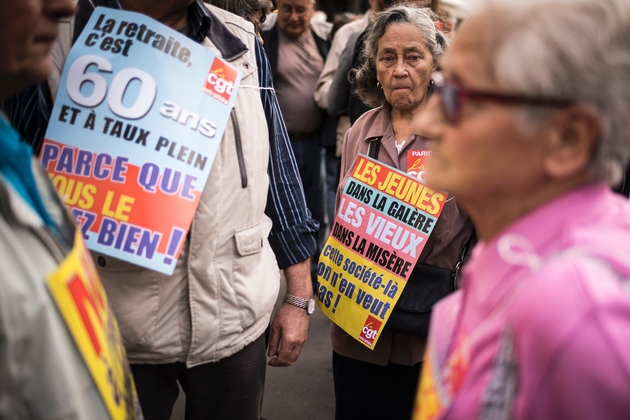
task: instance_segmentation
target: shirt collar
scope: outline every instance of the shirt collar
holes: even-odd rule
[[[386,102],[381,108],[381,110],[377,118],[370,128],[364,141],[368,142],[372,141],[375,137],[381,137],[381,146],[386,150],[393,162],[399,162],[399,157],[403,151],[407,149],[418,140],[424,142],[428,139],[418,135],[412,135],[408,140],[407,138],[399,153],[396,146],[395,135],[391,121],[391,116],[390,114],[392,109],[390,104]],[[422,147],[428,147],[424,143]]]

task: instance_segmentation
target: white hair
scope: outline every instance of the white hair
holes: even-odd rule
[[[446,49],[447,41],[444,35],[437,27],[435,22],[439,20],[438,16],[428,8],[421,8],[408,4],[400,4],[389,8],[379,13],[367,29],[365,33],[365,46],[363,52],[366,60],[356,74],[355,83],[355,93],[367,104],[374,107],[381,106],[386,100],[382,89],[377,88],[376,65],[376,57],[380,40],[388,29],[393,25],[405,23],[413,24],[420,32],[427,48],[431,52],[434,64]]]
[[[494,58],[494,72],[497,83],[506,91],[547,98],[570,99],[589,108],[597,114],[601,121],[602,129],[590,170],[595,180],[605,180],[612,184],[620,181],[624,166],[630,157],[630,0],[478,0],[472,10],[474,15],[480,12],[497,12],[490,15],[497,19],[500,32],[495,32],[496,46]],[[523,106],[519,121],[522,129],[535,127],[543,122],[553,108],[540,108]]]

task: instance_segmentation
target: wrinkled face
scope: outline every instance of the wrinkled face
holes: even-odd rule
[[[377,78],[381,85],[387,102],[396,110],[413,110],[421,104],[426,96],[426,92],[430,81],[430,75],[434,67],[433,58],[424,41],[422,33],[415,25],[408,23],[399,23],[389,27],[379,41],[375,61]]]
[[[517,118],[516,107],[496,102],[471,98],[463,99],[460,105],[459,117],[456,122],[449,121],[443,114],[440,94],[431,98],[427,107],[418,121],[417,131],[431,138],[430,146],[432,154],[427,167],[427,181],[432,188],[447,191],[458,198],[458,202],[466,204],[490,203],[503,197],[529,193],[544,182],[544,127],[526,136],[517,129]],[[465,22],[440,65],[446,79],[466,89],[508,93],[502,90],[492,76],[494,50],[487,42],[500,34],[487,35],[488,21],[478,17]]]
[[[277,25],[279,29],[287,36],[291,38],[297,38],[306,32],[309,26],[311,18],[312,18],[315,10],[315,3],[312,4],[310,0],[278,0],[277,5],[278,10]]]
[[[48,56],[52,45],[57,35],[57,20],[62,17],[68,16],[75,12],[75,4],[73,0],[0,0],[0,93],[5,96],[18,91],[30,82],[46,78],[50,72],[52,65]]]

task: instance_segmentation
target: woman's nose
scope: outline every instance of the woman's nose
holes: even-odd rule
[[[407,74],[407,64],[406,64],[404,59],[400,58],[399,58],[396,63],[395,67],[394,68],[394,75],[399,76],[403,76]]]

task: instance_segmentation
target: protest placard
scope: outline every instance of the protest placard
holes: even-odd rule
[[[111,420],[132,420],[142,418],[130,367],[128,363],[116,320],[110,307],[103,287],[82,239],[81,232],[77,230],[73,248],[56,270],[48,276],[47,283],[54,300],[82,356],[109,413]]]
[[[99,7],[95,11],[67,57],[50,122],[39,157],[54,185],[73,213],[89,249],[167,274],[172,273],[183,245],[229,118],[233,101],[241,79],[240,72],[209,50],[166,26],[144,15]]]
[[[420,179],[418,168],[410,175],[361,154],[357,159],[349,179],[345,185],[330,235],[319,258],[317,295],[319,308],[336,324],[368,348],[374,348],[392,310],[401,294],[412,271],[434,227],[446,201],[447,194],[429,189]]]

